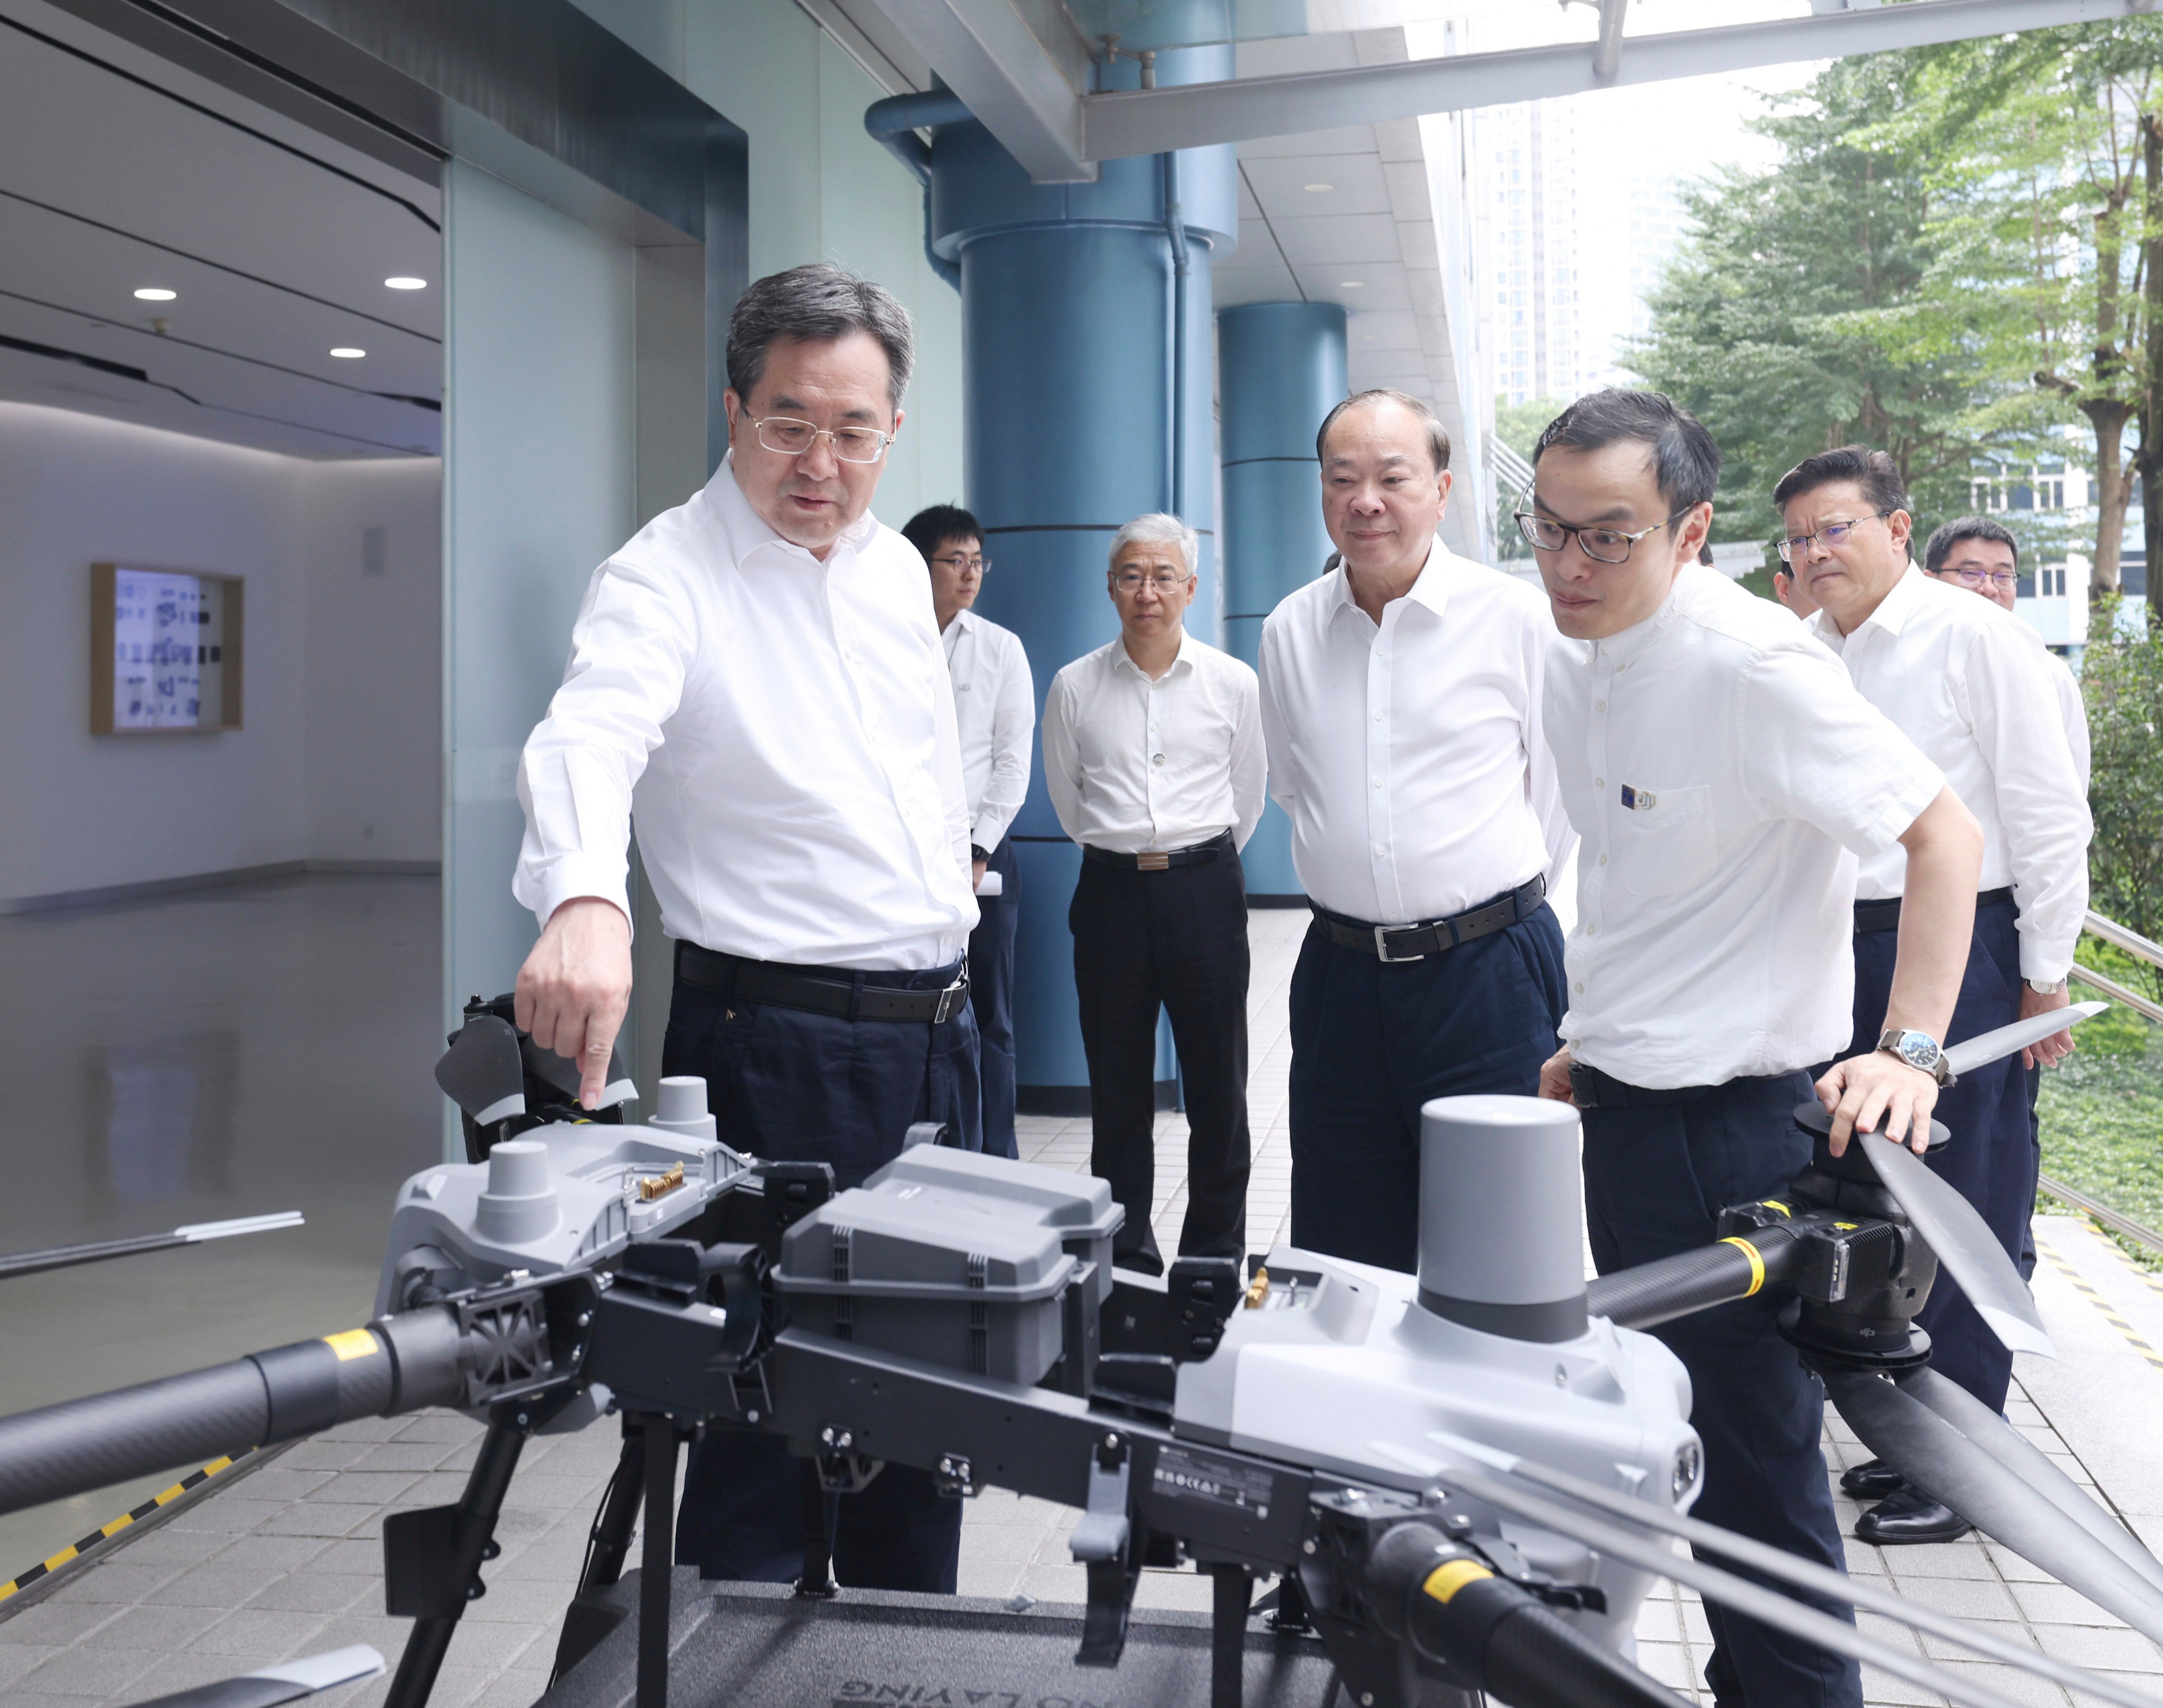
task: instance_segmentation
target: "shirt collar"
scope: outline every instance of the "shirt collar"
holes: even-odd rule
[[[807,561],[816,563],[807,549],[783,539],[754,511],[735,475],[732,450],[725,456],[704,489],[704,495],[721,527],[731,558],[739,564],[763,548],[798,554]],[[860,549],[876,532],[879,524],[869,510],[836,539],[836,548]]]
[[[1192,637],[1182,625],[1179,650],[1165,673],[1166,678],[1182,668],[1191,670],[1194,667],[1194,658],[1190,648],[1193,644]],[[1122,667],[1145,680],[1149,680],[1127,652],[1123,634],[1112,643],[1113,663],[1115,668]]]
[[[1896,638],[1918,609],[1924,573],[1912,560],[1871,615],[1851,632],[1844,637],[1829,611],[1821,607],[1809,621],[1819,637],[1837,654],[1872,627]]]
[[[1440,618],[1445,615],[1449,597],[1451,573],[1456,560],[1438,537],[1431,542],[1430,552],[1417,578],[1402,599],[1419,603]],[[1349,586],[1349,570],[1341,560],[1333,573],[1333,600],[1329,618],[1333,621],[1343,608],[1359,609]]]
[[[1617,669],[1625,668],[1644,657],[1669,630],[1678,616],[1692,603],[1694,577],[1703,568],[1700,564],[1686,564],[1677,575],[1666,599],[1652,615],[1626,630],[1593,642],[1592,658],[1610,663]]]

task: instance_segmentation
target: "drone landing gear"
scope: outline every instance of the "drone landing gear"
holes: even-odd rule
[[[493,1537],[505,1496],[534,1417],[531,1403],[514,1401],[501,1402],[491,1411],[490,1423],[464,1492],[456,1505],[393,1514],[384,1523],[387,1612],[416,1619],[386,1699],[386,1708],[424,1708],[465,1606],[486,1593],[478,1568],[500,1552]]]
[[[1210,1708],[1243,1708],[1243,1672],[1253,1580],[1245,1568],[1235,1564],[1218,1564],[1208,1568],[1212,1578],[1212,1595]]]

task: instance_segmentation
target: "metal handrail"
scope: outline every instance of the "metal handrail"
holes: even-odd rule
[[[2038,1181],[2043,1190],[2084,1212],[2117,1233],[2159,1250],[2163,1250],[2163,1234],[2041,1173]],[[2083,929],[2151,967],[2163,967],[2163,946],[2097,912],[2087,911]],[[2163,1023],[2163,1007],[2112,979],[2077,963],[2070,970],[2071,978],[2100,992],[2118,1003],[2159,1023]]]

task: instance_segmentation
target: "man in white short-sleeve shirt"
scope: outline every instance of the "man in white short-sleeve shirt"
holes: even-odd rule
[[[979,616],[972,609],[990,568],[980,523],[968,510],[942,504],[919,511],[900,531],[926,560],[934,607],[954,691],[979,920],[968,941],[969,1002],[979,1033],[984,1150],[991,1155],[1016,1157],[1013,1006],[1014,953],[1021,893],[1019,865],[1007,831],[1026,798],[1035,723],[1034,688],[1024,644],[1013,632]]]
[[[2066,676],[2029,627],[1995,603],[1929,575],[1909,558],[1911,520],[1902,472],[1886,452],[1858,443],[1808,457],[1781,479],[1773,495],[1784,523],[1780,550],[1820,605],[1810,628],[1841,658],[1860,691],[1933,760],[1980,822],[1985,843],[1971,944],[1951,1030],[1954,1042],[2067,1006],[2066,979],[2087,914],[2090,818],[2083,780],[2061,719],[2051,676]],[[2036,1181],[2025,1063],[2009,1056],[1962,1074],[1937,1108],[1952,1141],[1929,1158],[1931,1168],[1968,1200],[2017,1263],[2032,1213]],[[1854,915],[1854,1050],[1871,1047],[1894,972],[1893,935],[1905,913],[1905,860],[1897,847],[1866,857],[1859,869]],[[1997,1412],[2004,1407],[2013,1354],[1948,1276],[1933,1288],[1915,1323],[1930,1336],[1932,1368]],[[1882,1497],[1857,1521],[1855,1535],[1877,1545],[1951,1542],[1969,1527],[1963,1515],[1875,1460],[1848,1469],[1842,1484],[1857,1497]],[[2032,1045],[2027,1057],[2050,1066],[2073,1049],[2063,1031]]]
[[[1542,434],[1530,509],[1522,518],[1563,634],[1590,645],[1547,678],[1545,725],[1570,819],[1579,832],[1578,917],[1566,950],[1569,1006],[1541,1091],[1582,1109],[1588,1234],[1601,1273],[1702,1247],[1715,1239],[1720,1208],[1773,1195],[1809,1163],[1811,1147],[1792,1116],[1812,1090],[1804,1066],[1832,1055],[1850,1031],[1849,911],[1857,855],[1901,845],[1909,852],[1912,899],[1888,1024],[1942,1040],[1963,964],[1981,841],[1973,821],[1928,760],[1858,694],[1832,658],[1794,621],[1694,562],[1710,518],[1720,455],[1701,425],[1658,395],[1608,390],[1579,400]],[[1824,1396],[1774,1327],[1788,1290],[1772,1288],[1653,1329],[1689,1370],[1706,1475],[1696,1515],[1838,1570],[1845,1561],[1820,1445]],[[1862,1700],[1856,1663],[1709,1604],[1715,1650],[1706,1675],[1716,1700],[1762,1708],[1852,1708]],[[1926,1133],[1935,1080],[1888,1053],[1835,1065],[1820,1085],[1842,1150],[1856,1122],[1898,1137]]]

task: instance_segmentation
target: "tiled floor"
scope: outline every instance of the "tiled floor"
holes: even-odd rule
[[[369,1641],[395,1658],[406,1624],[382,1616],[378,1533],[385,1512],[455,1498],[478,1436],[473,1425],[448,1415],[349,1426],[301,1444],[0,1622],[0,1695],[19,1708],[93,1708],[134,1702],[297,1654]],[[2036,1276],[2037,1297],[2063,1361],[2020,1360],[2012,1421],[2140,1529],[2151,1546],[2163,1546],[2163,1377],[2067,1276],[2077,1273],[2150,1346],[2163,1345],[2163,1297],[2079,1223],[2040,1223],[2050,1254]],[[617,1451],[613,1429],[605,1426],[531,1444],[505,1509],[500,1558],[454,1642],[435,1700],[443,1707],[529,1704],[543,1685],[563,1602],[576,1578],[589,1519]],[[2163,1690],[2163,1660],[2151,1644],[2002,1548],[1972,1539],[1953,1545],[1884,1552],[1851,1543],[1850,1566],[1930,1606],[1988,1622],[1994,1633]],[[1263,1248],[1283,1234],[1287,1208],[1286,987],[1303,917],[1260,913],[1254,917],[1251,1244]],[[961,1590],[971,1594],[1078,1601],[1082,1582],[1064,1546],[1073,1514],[1046,1503],[989,1490],[972,1504],[964,1531]],[[1699,1680],[1710,1643],[1696,1597],[1668,1591],[1647,1602],[1637,1626],[1643,1665],[1694,1701],[1710,1701]],[[1022,1129],[1025,1156],[1078,1168],[1087,1158],[1087,1122],[1028,1119]],[[1160,1237],[1171,1246],[1185,1202],[1177,1168],[1184,1124],[1170,1116],[1160,1124]],[[1140,1591],[1144,1605],[1206,1608],[1207,1585],[1191,1573],[1151,1573]],[[2065,1704],[2064,1693],[2007,1669],[1954,1660],[2017,1702]],[[1865,1680],[1872,1705],[1939,1700],[1873,1672]],[[1861,1453],[1836,1419],[1826,1445],[1835,1471]],[[346,1708],[380,1700],[380,1682],[323,1698]],[[1867,1616],[1872,1632],[1912,1650],[1919,1643],[1900,1627]],[[1925,1651],[1951,1659],[1934,1638]]]

